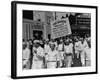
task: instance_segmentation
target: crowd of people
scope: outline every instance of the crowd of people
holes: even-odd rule
[[[71,36],[61,37],[56,39],[38,40],[37,39],[31,40],[31,39],[26,41],[26,40],[23,39],[23,43],[22,46],[23,44],[22,61],[22,65],[23,69],[40,69],[57,68],[65,68],[70,67],[87,66],[91,66],[91,37],[89,36],[79,36],[73,35],[75,36]]]

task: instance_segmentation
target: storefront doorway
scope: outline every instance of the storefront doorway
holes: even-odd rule
[[[40,40],[43,39],[43,31],[33,30],[33,38],[36,39]]]

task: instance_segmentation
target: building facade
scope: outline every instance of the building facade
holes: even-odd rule
[[[53,19],[53,15],[52,12],[50,12],[44,11],[46,12],[42,11],[33,11],[33,20],[23,18],[23,38],[24,40],[35,39],[33,38],[38,39],[48,39],[49,36],[51,32],[50,28],[51,24],[50,24]]]
[[[58,12],[42,11],[32,11],[33,15],[32,14],[33,19],[29,19],[23,18],[23,39],[27,40],[32,39],[50,39],[51,35],[51,22],[53,21],[62,19],[68,17],[69,19],[70,24],[71,28],[72,34],[77,34],[75,33],[82,35],[86,34],[90,34],[91,30],[90,31],[91,27],[91,14],[87,14],[83,13],[76,16],[76,13],[74,13],[66,12],[68,13],[64,12]]]

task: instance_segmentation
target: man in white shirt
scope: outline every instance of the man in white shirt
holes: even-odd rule
[[[44,53],[43,48],[40,46],[39,41],[40,40],[34,40],[33,53],[33,58],[32,65],[32,69],[39,69],[43,68],[43,61]]]
[[[23,48],[22,58],[23,62],[23,69],[29,69],[30,65],[30,60],[29,62],[30,58],[30,51],[26,43],[25,45],[24,43]]]
[[[81,41],[81,46],[80,44],[81,48],[80,52],[81,51],[80,53],[82,66],[85,66],[85,62],[86,54],[84,54],[88,52],[88,49],[89,47],[87,42],[85,38],[84,40]]]
[[[65,67],[71,67],[72,61],[73,49],[73,44],[68,41],[70,40],[66,40],[64,47],[64,53],[65,51],[64,56]]]
[[[58,63],[61,63],[57,66],[62,67],[63,67],[64,57],[64,44],[62,39],[61,39],[59,44],[58,47],[58,53],[60,62]]]
[[[75,55],[76,53],[77,58],[79,58],[79,55],[82,48],[81,41],[80,42],[78,38],[76,38],[75,47],[74,45],[75,51]]]
[[[85,66],[91,66],[91,39],[88,39],[87,42],[88,46],[89,47],[85,48]]]
[[[91,47],[89,46],[89,48],[87,48],[85,54],[86,56],[85,57],[87,57],[85,58],[85,66],[91,66]],[[90,45],[90,44],[89,44]]]
[[[49,45],[50,45],[50,49],[47,55],[46,56],[47,68],[56,68],[57,66],[57,60],[58,52],[55,48],[55,43],[54,42],[50,42]]]

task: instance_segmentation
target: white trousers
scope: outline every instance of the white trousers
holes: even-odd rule
[[[86,60],[86,66],[91,66],[91,61],[90,60]]]
[[[67,67],[71,67],[72,61],[72,55],[68,56],[70,55],[66,56],[65,60],[64,58],[65,66]]]
[[[47,62],[47,68],[56,68],[57,65],[56,62]]]
[[[64,61],[64,52],[63,51],[59,51],[59,55],[60,67],[63,65],[62,62],[63,59]]]
[[[80,54],[82,66],[85,66],[85,54],[84,49],[81,53],[80,51]]]
[[[32,69],[42,69],[43,67],[43,61],[37,60],[38,61],[33,60],[32,65]]]

